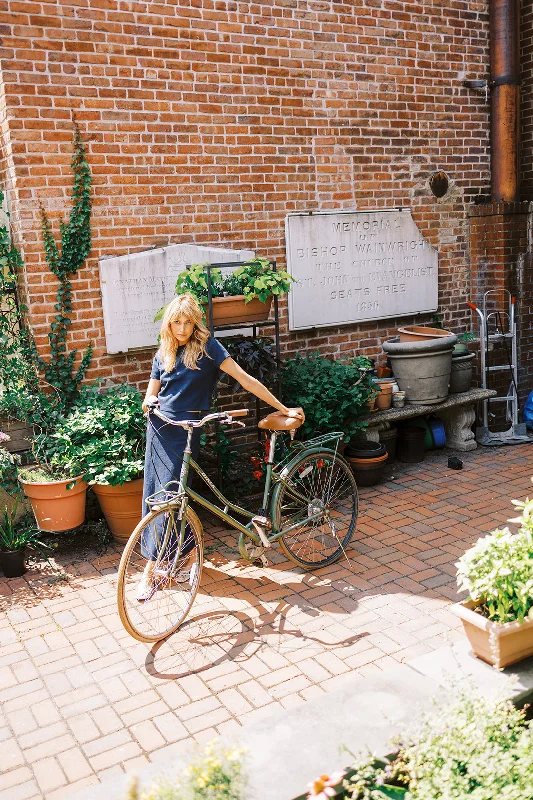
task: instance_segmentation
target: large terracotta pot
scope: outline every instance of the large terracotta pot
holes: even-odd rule
[[[461,618],[465,633],[472,647],[473,653],[479,658],[499,669],[515,663],[533,655],[533,619],[526,618],[523,623],[516,622],[500,623],[491,621],[475,610],[477,604],[470,600],[452,606],[452,610]]]
[[[29,498],[39,529],[48,532],[59,532],[76,528],[84,522],[87,484],[79,477],[66,479],[67,480],[38,483],[29,482],[19,478],[25,494]],[[75,485],[68,489],[67,488],[73,481]]]
[[[398,328],[399,338],[400,342],[427,341],[425,340],[450,336],[454,335],[453,332],[443,329],[434,328],[426,326],[406,326]]]
[[[213,308],[213,320],[215,326],[219,326],[235,324],[246,322],[262,321],[268,319],[272,302],[272,295],[263,303],[256,298],[246,303],[243,295],[213,298],[212,302]],[[209,313],[206,306],[206,319],[209,324]]]
[[[136,526],[142,518],[142,508],[143,478],[125,482],[123,485],[112,486],[100,484],[93,484],[92,488],[97,497],[106,520],[114,538],[119,542],[125,544]]]

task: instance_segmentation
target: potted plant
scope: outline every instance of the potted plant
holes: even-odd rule
[[[26,571],[25,558],[27,546],[36,546],[47,547],[44,543],[38,539],[39,532],[37,528],[27,523],[27,519],[17,520],[17,504],[10,510],[5,506],[0,517],[0,566],[6,578],[12,578],[21,577]]]
[[[533,502],[528,499],[524,502],[512,501],[515,506],[522,510],[521,516],[510,521],[519,523],[520,527],[516,533],[512,533],[508,528],[498,529],[482,538],[462,556],[457,565],[457,580],[460,590],[469,590],[469,599],[452,607],[462,620],[465,632],[476,656],[500,669],[523,659],[533,654]]]
[[[61,465],[37,465],[19,468],[18,477],[24,492],[31,504],[39,530],[50,532],[60,532],[78,527],[84,522],[85,514],[87,483],[83,481],[81,475],[73,475]]]
[[[284,270],[276,270],[273,262],[268,259],[255,258],[245,262],[232,273],[223,277],[221,269],[217,267],[210,268],[211,291],[213,314],[213,325],[219,326],[258,321],[268,319],[273,295],[279,296],[288,292],[291,283],[294,279]],[[175,291],[177,295],[187,293],[192,293],[205,308],[208,323],[208,277],[207,264],[194,264],[179,274],[176,282]],[[166,306],[159,310],[154,319],[161,320]]]
[[[80,399],[63,422],[58,425],[52,435],[42,442],[48,462],[53,465],[58,463],[80,474],[85,482],[91,486],[98,499],[107,522],[116,540],[125,543],[142,516],[143,471],[146,427],[142,411],[141,396],[137,389],[125,384],[104,388],[96,386],[83,387]]]

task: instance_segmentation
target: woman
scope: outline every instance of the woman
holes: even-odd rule
[[[305,419],[302,410],[287,408],[260,382],[244,371],[230,356],[221,343],[211,336],[203,321],[203,313],[195,297],[190,294],[183,294],[173,299],[166,309],[161,326],[160,347],[154,359],[150,378],[142,408],[146,412],[149,404],[157,403],[162,413],[171,420],[198,419],[211,407],[213,392],[221,370],[239,382],[242,387],[287,416]],[[151,415],[148,426],[144,476],[143,515],[149,512],[145,499],[170,482],[179,480],[187,434],[183,428],[167,424],[155,415]],[[143,555],[148,559],[137,593],[137,599],[146,601],[153,593],[152,571],[156,555],[155,542],[143,544]],[[198,459],[200,429],[195,429],[192,440],[193,458]]]

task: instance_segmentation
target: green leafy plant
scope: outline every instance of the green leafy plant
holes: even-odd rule
[[[272,262],[268,259],[256,258],[246,262],[234,271],[234,276],[242,282],[246,303],[257,297],[261,302],[265,302],[272,294],[278,296],[288,292],[291,284],[294,280],[291,275],[284,270],[272,268]]]
[[[27,546],[39,549],[48,547],[40,538],[41,533],[35,525],[30,523],[27,516],[17,522],[17,505],[11,511],[5,506],[0,516],[0,552],[10,552],[23,550]]]
[[[221,340],[222,343],[239,366],[262,383],[268,386],[273,385],[277,369],[277,363],[274,353],[274,344],[272,340],[267,338],[239,337],[229,337]],[[232,385],[232,392],[242,391],[240,384],[224,374],[220,381]]]
[[[12,243],[7,226],[0,226],[0,384],[2,397],[15,393],[22,387],[27,387],[33,391],[37,391],[38,383],[37,371],[34,356],[31,337],[24,323],[24,317],[27,307],[20,303],[17,294],[17,280],[23,264],[19,250]],[[0,191],[0,208],[5,196]],[[5,412],[0,409],[0,414]]]
[[[470,331],[466,331],[458,336],[458,341],[461,342],[467,343],[471,341],[475,341],[477,336]]]
[[[138,390],[131,386],[124,384],[103,389],[97,386],[83,387],[80,396],[66,418],[58,424],[53,432],[36,437],[33,450],[36,460],[53,474],[57,471],[72,477],[80,475],[89,483],[120,485],[139,476],[144,467],[145,433],[145,423],[142,410],[142,399]]]
[[[232,747],[222,747],[211,743],[198,752],[182,772],[173,779],[166,776],[159,779],[146,791],[140,793],[138,781],[134,780],[130,785],[125,800],[247,800],[246,787],[247,783],[243,759],[245,750]]]
[[[396,772],[403,777],[409,788],[407,796],[410,800],[466,800],[471,797],[477,800],[493,800],[500,797],[510,800],[524,800],[531,797],[531,777],[533,773],[533,731],[530,724],[526,722],[524,712],[515,708],[510,700],[495,700],[464,692],[456,702],[424,716],[414,736],[410,736],[403,744],[396,766]]]
[[[74,367],[78,350],[67,351],[66,342],[72,314],[72,286],[70,280],[83,264],[90,251],[91,243],[91,199],[90,192],[92,180],[83,140],[78,125],[74,123],[73,156],[71,165],[74,176],[72,191],[72,206],[68,222],[60,221],[61,244],[59,249],[54,238],[50,221],[42,205],[40,209],[42,233],[46,260],[51,271],[59,281],[55,304],[56,316],[50,326],[48,337],[50,348],[50,356],[48,360],[44,358],[34,349],[35,360],[46,381],[57,393],[57,401],[67,410],[75,400],[92,358],[92,344],[88,345],[77,368]]]
[[[479,604],[477,610],[493,621],[501,623],[517,620],[521,622],[528,616],[533,616],[533,500],[526,499],[526,501],[512,501],[515,507],[522,511],[521,515],[510,521],[519,523],[519,530],[514,534],[507,528],[495,530],[486,536],[479,539],[473,547],[466,551],[457,564],[457,582],[460,590],[468,590],[471,599]]]
[[[366,403],[375,390],[370,372],[372,365],[369,359],[359,356],[348,362],[332,360],[316,353],[303,357],[298,355],[282,363],[282,390],[284,401],[288,406],[303,407],[306,415],[306,421],[300,429],[302,438],[333,431],[343,431],[347,442],[366,427],[367,422],[364,417]]]

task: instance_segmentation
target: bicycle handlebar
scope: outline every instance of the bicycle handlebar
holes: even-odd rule
[[[172,425],[176,426],[197,428],[202,427],[206,424],[217,419],[222,420],[228,424],[243,424],[234,421],[233,417],[245,417],[248,413],[248,409],[243,409],[231,410],[223,412],[216,412],[207,415],[200,420],[183,420],[175,421],[168,418],[156,407],[148,406],[148,414],[153,413],[165,422]]]

